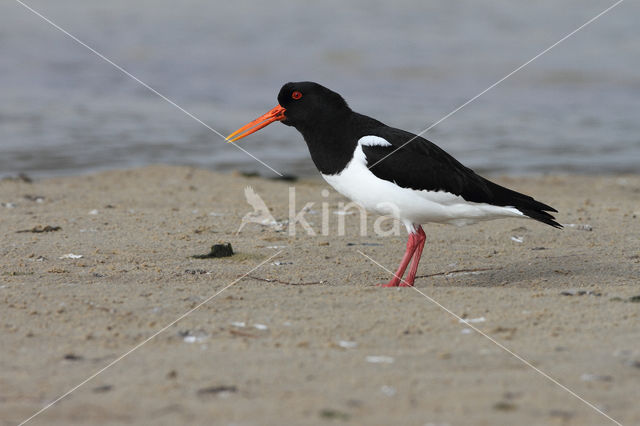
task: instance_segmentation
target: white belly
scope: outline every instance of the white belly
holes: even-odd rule
[[[341,173],[334,175],[322,175],[325,180],[337,191],[360,205],[366,209],[378,214],[395,217],[406,225],[417,224],[423,224],[431,222],[452,224],[460,226],[474,223],[479,221],[507,217],[525,217],[520,211],[512,207],[501,207],[483,203],[468,202],[461,197],[444,191],[438,191],[416,190],[400,187],[391,182],[378,178],[367,168],[364,154],[359,144],[354,154],[354,158]]]

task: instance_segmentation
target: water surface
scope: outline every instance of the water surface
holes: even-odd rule
[[[31,0],[30,5],[225,135],[275,105],[277,92],[284,81],[315,80],[341,93],[356,111],[375,117],[388,124],[418,133],[613,3],[608,1],[512,2],[504,0],[447,2],[398,1],[252,2],[171,1],[167,0],[91,2],[76,0]],[[273,175],[266,168],[108,64],[12,0],[0,3],[0,176],[24,172],[38,176],[84,173],[102,169],[131,167],[154,163],[187,164],[221,170],[239,169]],[[467,165],[485,173],[533,174],[561,172],[594,173],[640,172],[640,33],[637,23],[640,5],[627,1],[434,128],[425,135]],[[246,149],[283,173],[315,174],[304,142],[294,129],[276,124],[240,142]]]

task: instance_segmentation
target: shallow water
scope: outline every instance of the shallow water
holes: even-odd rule
[[[420,132],[612,4],[604,1],[581,1],[517,3],[497,0],[485,2],[373,2],[369,1],[289,2],[210,2],[199,0],[172,2],[167,0],[91,2],[31,0],[28,4],[223,134],[229,133],[272,107],[281,83],[313,79],[341,93],[356,111],[373,116],[390,125]],[[220,170],[239,169],[273,175],[265,167],[117,70],[12,0],[0,3],[0,176],[24,172],[38,176],[83,173],[101,169],[130,167],[154,163],[189,164]],[[487,173],[535,174],[553,172],[601,173],[640,172],[640,40],[637,22],[640,4],[625,2],[429,131],[425,136],[474,169]],[[304,141],[294,129],[275,124],[240,142],[242,147],[283,173],[314,174]]]

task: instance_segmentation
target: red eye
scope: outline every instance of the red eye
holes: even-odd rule
[[[300,99],[302,97],[302,93],[299,91],[294,91],[291,96],[292,96],[293,99],[296,100]]]

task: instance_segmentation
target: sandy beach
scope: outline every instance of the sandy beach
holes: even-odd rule
[[[7,179],[0,181],[0,330],[0,425],[16,425],[151,337],[151,339],[30,421],[34,425],[101,424],[211,424],[232,425],[334,424],[479,425],[516,424],[592,425],[615,424],[588,403],[625,425],[640,424],[640,271],[640,176],[561,176],[500,178],[496,181],[554,206],[565,229],[558,230],[530,220],[501,220],[460,228],[438,225],[425,225],[427,240],[416,289],[382,289],[375,285],[388,280],[390,274],[363,255],[393,270],[404,250],[406,232],[384,238],[373,233],[374,216],[368,219],[366,236],[362,236],[358,214],[340,214],[340,203],[348,202],[319,179],[282,181],[182,167],[155,166],[138,169],[40,180]],[[246,223],[238,234],[243,217],[253,210],[244,197],[249,185],[271,209],[276,224]],[[290,187],[295,187],[296,212],[312,201],[304,216],[317,235],[313,236],[297,225],[295,236],[288,229]],[[229,258],[193,259],[219,242],[230,242],[236,254]],[[579,396],[582,401],[470,327],[474,326]],[[329,210],[328,235],[322,235],[323,202]],[[444,308],[469,321],[461,322]],[[337,235],[343,219],[345,235]]]

